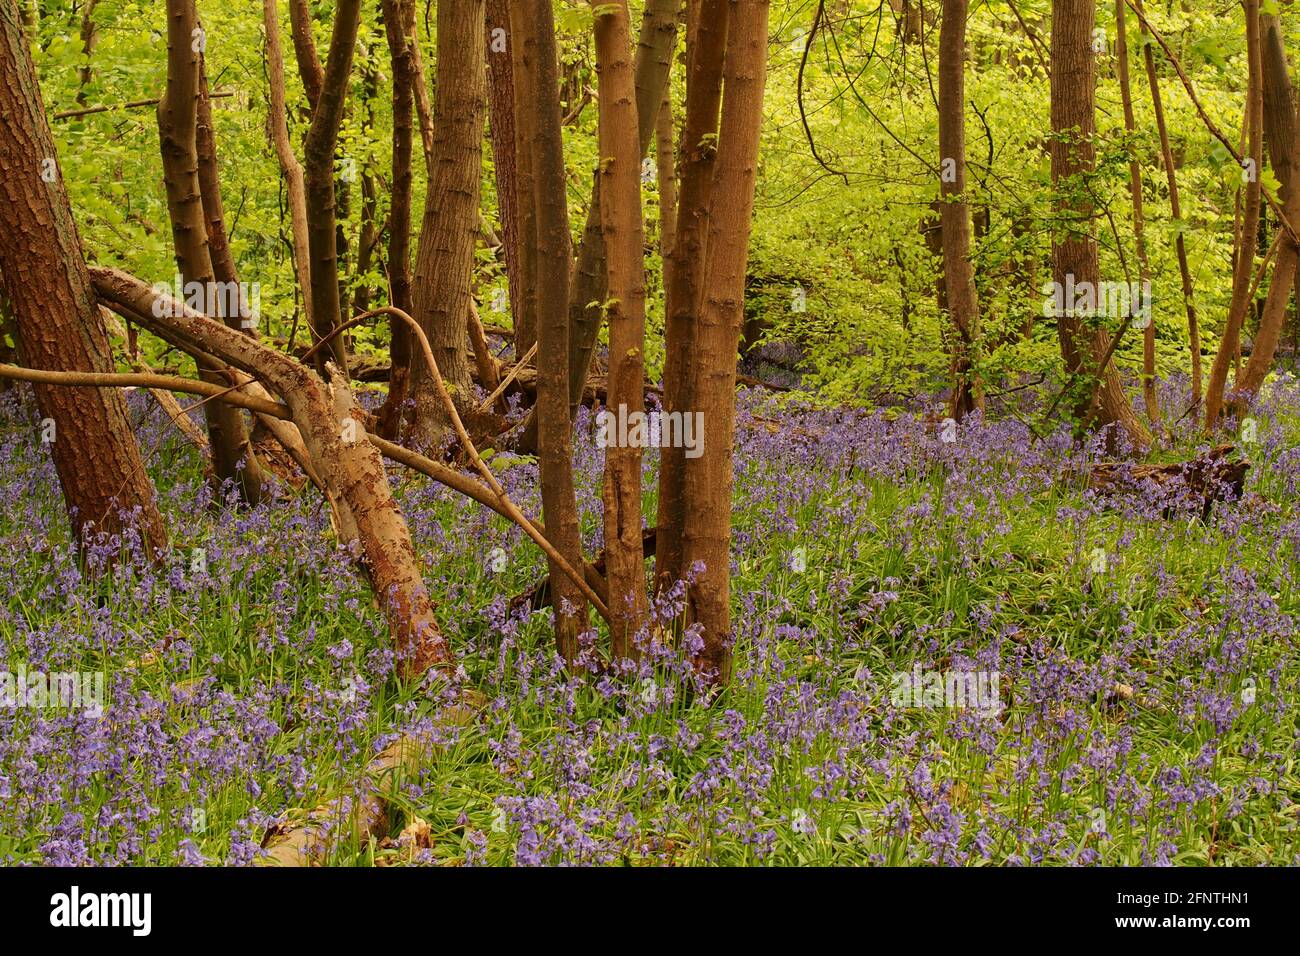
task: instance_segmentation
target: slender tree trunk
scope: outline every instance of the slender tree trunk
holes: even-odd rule
[[[558,553],[574,567],[581,567],[582,555],[572,469],[572,453],[568,390],[568,314],[571,242],[568,215],[552,0],[517,0],[528,8],[530,27],[528,45],[532,46],[531,70],[522,84],[532,97],[528,109],[536,187],[532,194],[536,204],[538,283],[537,308],[538,380],[537,391],[538,455],[544,516],[548,537]],[[579,634],[587,627],[588,607],[584,597],[551,561],[550,579],[556,590],[554,604],[558,650],[566,662],[577,660]]]
[[[1136,254],[1139,271],[1138,281],[1144,289],[1150,277],[1150,268],[1144,230],[1144,196],[1142,175],[1135,144],[1130,143],[1128,148],[1129,156],[1130,190],[1133,208],[1133,222]],[[1135,135],[1136,124],[1131,87],[1128,52],[1126,18],[1126,0],[1116,0],[1117,47],[1116,56],[1126,132],[1130,138]],[[1160,427],[1160,413],[1155,380],[1155,327],[1153,316],[1148,315],[1143,330],[1143,393],[1146,414],[1153,427]]]
[[[340,322],[341,310],[339,282],[334,173],[334,155],[345,102],[360,19],[361,0],[338,0],[330,47],[325,66],[323,84],[315,104],[304,147],[304,175],[308,222],[307,227],[311,267],[312,304],[311,325],[316,341],[329,336]],[[333,361],[341,374],[347,375],[346,350],[342,338],[337,336],[317,356],[318,371],[323,372],[326,361]]]
[[[666,269],[665,313],[664,411],[689,415],[696,407],[692,391],[691,365],[695,356],[695,331],[702,295],[704,252],[708,234],[728,25],[731,8],[729,0],[691,0],[688,14],[685,111],[681,147],[680,196],[670,269]],[[684,579],[689,568],[683,564],[683,531],[687,515],[684,494],[685,449],[664,447],[661,454],[655,566],[656,587],[662,589]]]
[[[0,289],[13,316],[24,362],[35,368],[50,370],[112,372],[110,348],[61,175],[28,44],[15,3],[0,4],[0,177]],[[120,393],[117,389],[34,387],[40,415],[53,424],[51,450],[75,538],[79,545],[90,531],[118,533],[132,525],[139,531],[146,553],[156,557],[167,549],[167,533]]]
[[[1229,368],[1237,352],[1241,331],[1250,306],[1250,295],[1255,266],[1261,204],[1263,144],[1264,100],[1260,31],[1259,0],[1244,0],[1247,25],[1248,71],[1247,101],[1248,167],[1244,172],[1245,186],[1240,229],[1238,233],[1230,305],[1223,335],[1212,367],[1205,399],[1204,418],[1206,430],[1214,429],[1222,411]],[[1288,114],[1287,125],[1290,134],[1290,118]],[[1291,109],[1288,95],[1287,112]]]
[[[570,322],[574,331],[569,342],[570,406],[575,411],[580,402],[602,321],[602,311],[598,304],[606,300],[603,236],[600,224],[599,183],[593,185],[593,193],[577,257],[570,309]],[[679,0],[646,0],[634,63],[640,155],[644,156],[653,142],[658,105],[663,98],[675,45]]]
[[[537,341],[537,285],[536,182],[533,169],[532,143],[535,127],[534,118],[529,115],[534,97],[521,81],[513,84],[518,242],[517,276],[511,279],[511,299],[516,358],[522,360]],[[531,25],[525,4],[509,3],[511,72],[513,80],[533,75],[536,43],[530,37]]]
[[[1286,73],[1286,60],[1281,54],[1281,35],[1264,45],[1265,83],[1264,108],[1264,125],[1279,182],[1279,198],[1283,198],[1283,211],[1291,225],[1300,228],[1300,191],[1293,180],[1296,158],[1300,153],[1300,123],[1294,114],[1294,101]],[[1287,317],[1287,308],[1296,279],[1296,269],[1300,262],[1300,250],[1291,234],[1283,229],[1273,267],[1273,276],[1251,352],[1251,358],[1234,383],[1235,401],[1231,403],[1237,415],[1242,415],[1269,375]]]
[[[413,312],[410,265],[410,236],[412,189],[414,73],[413,60],[414,0],[383,0],[382,10],[392,64],[393,82],[392,188],[388,237],[389,302],[407,313]],[[390,317],[390,352],[391,372],[386,400],[377,416],[379,435],[395,440],[407,395],[412,360],[411,333],[403,321]]]
[[[475,245],[478,232],[485,94],[485,10],[483,0],[443,0],[438,7],[438,81],[435,92],[434,163],[419,244],[413,290],[415,317],[427,334],[441,373],[458,404],[469,400],[471,379],[467,342],[467,323],[470,312]],[[439,441],[449,426],[426,367],[417,364],[411,373],[415,407],[410,435],[421,445],[430,446]]]
[[[1170,215],[1176,223],[1181,222],[1181,205],[1177,176],[1154,56],[1154,42],[1144,42],[1143,54],[1162,151],[1162,160],[1166,173],[1170,198]],[[1196,308],[1184,233],[1180,229],[1174,238],[1179,265],[1183,299],[1186,313],[1192,369],[1192,401],[1200,402],[1202,395],[1202,364],[1198,314]],[[1150,41],[1144,21],[1140,25],[1144,41]],[[1144,15],[1142,0],[1136,0],[1135,5],[1139,13]]]
[[[954,336],[952,363],[954,382],[951,407],[953,417],[959,420],[983,405],[973,368],[973,353],[978,336],[979,308],[970,256],[970,213],[966,190],[966,168],[964,70],[968,0],[944,0],[939,45],[939,79],[938,100],[942,203],[940,213],[945,283]]]
[[[97,41],[98,35],[93,17],[98,0],[85,0],[82,15],[80,35],[82,42],[82,50],[87,62],[81,67],[79,77],[79,88],[76,99],[79,104],[84,106],[86,101],[85,88],[91,82],[93,75],[91,60]]]
[[[272,138],[285,180],[290,214],[295,269],[303,303],[302,313],[309,317],[313,314],[311,295],[311,260],[309,251],[305,186],[303,170],[292,148],[287,125],[284,78],[284,63],[280,40],[278,14],[275,0],[263,0],[263,16],[266,35],[266,54],[270,105],[268,121]]]
[[[1053,0],[1051,100],[1052,128],[1055,134],[1051,152],[1052,182],[1059,191],[1076,193],[1059,201],[1059,215],[1071,221],[1071,237],[1054,242],[1054,277],[1058,289],[1074,288],[1087,283],[1095,290],[1100,280],[1098,248],[1090,226],[1094,213],[1091,201],[1076,197],[1083,190],[1078,180],[1095,169],[1095,55],[1092,48],[1097,0]],[[1100,327],[1084,328],[1071,303],[1065,303],[1058,318],[1058,334],[1066,370],[1076,388],[1082,383],[1082,392],[1076,403],[1076,416],[1083,425],[1119,427],[1141,450],[1151,446],[1151,434],[1132,411],[1112,357],[1100,364],[1110,351],[1110,336]],[[1089,315],[1086,322],[1091,326],[1096,319]]]
[[[674,134],[674,122],[671,98],[671,81],[666,86],[663,100],[657,114],[655,138],[656,152],[656,176],[659,198],[660,253],[666,272],[669,268],[673,241],[676,233],[677,193]]]
[[[308,0],[289,0],[292,41],[299,72],[310,109],[314,113],[322,91],[325,80],[323,68],[319,60],[313,35],[311,15]]]
[[[198,149],[198,107],[200,96],[201,53],[206,38],[199,27],[193,0],[168,0],[168,81],[157,110],[163,171],[177,267],[183,282],[189,288],[202,290],[205,302],[218,304],[225,296],[218,295],[205,215]],[[215,401],[203,405],[216,480],[234,482],[246,503],[257,504],[262,498],[262,474],[250,442],[247,426],[240,411]],[[196,362],[203,380],[216,384],[232,384],[220,365],[201,359]],[[218,317],[222,307],[213,304],[209,308]]]
[[[599,91],[599,135],[601,216],[606,255],[610,349],[607,402],[616,423],[644,415],[645,282],[637,109],[631,52],[629,16],[626,0],[591,0],[596,9],[595,34]],[[612,647],[614,660],[638,656],[634,640],[648,612],[642,533],[641,500],[642,448],[631,441],[626,447],[616,439],[606,442],[603,496],[607,576],[612,627]]]
[[[688,520],[684,529],[684,562],[688,568],[702,563],[703,568],[688,590],[687,620],[701,625],[702,649],[695,659],[697,670],[719,685],[729,681],[731,672],[730,555],[736,367],[744,310],[745,277],[753,208],[767,63],[769,4],[766,0],[732,0],[724,70],[724,95],[714,178],[712,211],[705,253],[703,305],[700,312],[691,369],[692,395],[703,417],[703,455],[685,460],[684,489]]]

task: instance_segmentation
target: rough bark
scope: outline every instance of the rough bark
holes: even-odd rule
[[[483,0],[443,0],[437,8],[438,76],[435,93],[435,133],[432,170],[413,281],[414,315],[430,340],[439,369],[459,406],[469,399],[471,381],[466,332],[471,301],[474,252],[478,231],[485,93],[485,10]],[[412,370],[412,389],[415,402],[410,434],[419,445],[432,446],[444,436],[449,426],[426,368],[418,363]]]
[[[1092,46],[1097,0],[1053,0],[1052,38],[1051,115],[1054,137],[1051,148],[1051,180],[1061,194],[1057,212],[1067,223],[1068,237],[1053,240],[1054,279],[1062,289],[1067,286],[1070,275],[1074,284],[1091,283],[1095,289],[1100,279],[1098,248],[1092,232],[1093,205],[1079,180],[1095,169],[1095,54]],[[1057,320],[1059,340],[1067,374],[1080,393],[1074,410],[1081,425],[1096,427],[1117,426],[1141,450],[1151,446],[1151,434],[1133,412],[1112,358],[1110,335],[1098,326],[1087,329],[1068,302]],[[1088,316],[1086,325],[1094,326],[1094,317]]]
[[[692,0],[688,17],[685,115],[680,151],[680,187],[676,233],[671,256],[672,266],[666,273],[664,397],[664,411],[685,413],[695,409],[691,388],[690,368],[693,360],[695,327],[701,298],[705,245],[708,233],[719,112],[730,7],[728,0]],[[684,448],[665,448],[661,454],[655,579],[660,590],[685,577],[682,537],[686,514],[683,479],[685,465]]]
[[[24,360],[38,369],[112,371],[111,353],[61,175],[34,68],[15,3],[0,5],[0,116],[0,206],[0,286],[13,316]],[[124,400],[116,389],[35,387],[40,416],[53,421],[55,430],[51,450],[76,542],[81,543],[89,531],[118,533],[133,525],[138,531],[147,554],[158,556],[167,549],[167,535],[143,461],[130,427]],[[41,176],[49,169],[55,174],[51,183]]]
[[[695,661],[697,671],[716,684],[726,684],[731,675],[731,640],[729,587],[736,370],[743,315],[746,268],[753,207],[766,72],[769,7],[767,0],[732,0],[724,70],[724,93],[713,187],[713,203],[705,252],[703,304],[699,316],[691,369],[692,395],[704,421],[703,455],[685,460],[684,483],[686,511],[690,516],[683,533],[685,566],[703,565],[687,591],[687,621],[700,624],[703,646]]]
[[[943,12],[940,29],[938,81],[939,146],[941,169],[941,198],[940,215],[944,269],[949,314],[953,327],[952,371],[954,383],[950,405],[953,418],[960,420],[983,404],[973,370],[975,343],[978,335],[979,307],[971,261],[970,212],[966,192],[966,150],[964,122],[964,76],[967,0],[943,0]]]
[[[629,16],[626,0],[591,0],[596,9],[595,36],[599,90],[599,135],[601,218],[606,257],[610,354],[608,377],[609,410],[624,421],[644,413],[645,277],[643,250],[644,242],[636,94],[631,56]],[[606,443],[603,500],[613,659],[636,658],[635,638],[646,619],[648,608],[642,540],[641,486],[642,448],[632,441],[625,446],[617,440]]]

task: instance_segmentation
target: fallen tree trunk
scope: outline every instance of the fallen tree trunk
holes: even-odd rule
[[[329,501],[341,543],[358,545],[362,563],[389,626],[403,676],[415,677],[434,666],[451,666],[452,654],[436,623],[431,599],[422,579],[407,525],[393,500],[378,450],[367,441],[361,414],[342,374],[325,380],[313,370],[150,289],[138,279],[113,269],[93,268],[91,277],[102,300],[158,334],[165,332],[261,380],[284,399]]]

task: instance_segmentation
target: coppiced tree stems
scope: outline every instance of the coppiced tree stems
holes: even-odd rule
[[[607,397],[609,409],[618,417],[644,413],[645,281],[637,104],[631,55],[629,17],[626,0],[591,0],[596,11],[595,33],[599,91],[600,209],[606,263],[610,354]],[[636,635],[644,625],[648,611],[642,535],[641,494],[642,450],[635,444],[625,447],[615,440],[606,444],[603,490],[607,577],[610,597],[612,653],[615,660],[637,656]]]
[[[704,418],[704,454],[685,460],[683,495],[688,516],[683,533],[683,562],[688,569],[698,569],[687,594],[687,621],[700,624],[703,647],[695,659],[696,670],[708,680],[724,685],[730,679],[732,664],[730,613],[730,554],[734,432],[736,408],[735,384],[739,343],[743,321],[744,286],[753,208],[766,76],[769,8],[768,0],[731,0],[724,70],[724,92],[712,191],[712,204],[703,270],[703,293],[690,368],[691,398]]]
[[[685,113],[681,145],[677,226],[671,253],[671,268],[666,272],[665,325],[664,409],[668,414],[694,411],[691,374],[697,318],[702,296],[705,246],[708,234],[728,26],[732,8],[729,0],[692,0],[688,8]],[[655,566],[656,587],[661,590],[684,578],[688,569],[683,563],[683,534],[686,512],[684,485],[685,451],[680,448],[665,448],[661,456]]]

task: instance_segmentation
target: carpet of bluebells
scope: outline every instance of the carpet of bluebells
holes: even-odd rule
[[[1300,554],[1300,384],[1276,383],[1256,410],[1245,495],[1204,515],[1168,489],[1137,480],[1103,495],[1087,489],[1088,466],[1104,454],[1063,429],[1039,440],[1012,413],[962,425],[951,438],[915,410],[819,410],[744,392],[738,438],[733,562],[736,674],[730,689],[707,701],[681,660],[695,635],[655,643],[635,673],[564,672],[553,653],[548,612],[510,605],[545,573],[545,560],[514,526],[434,483],[395,468],[391,474],[466,683],[489,701],[477,722],[452,732],[441,718],[455,687],[397,681],[381,615],[316,495],[279,486],[274,501],[244,510],[204,485],[199,459],[140,392],[129,403],[179,558],[167,567],[148,567],[131,538],[104,541],[78,562],[37,412],[24,389],[0,397],[0,668],[105,673],[105,711],[0,706],[0,863],[250,865],[277,829],[363,784],[367,762],[402,734],[437,734],[441,745],[419,773],[393,786],[388,835],[363,842],[342,831],[320,862],[339,865],[590,864],[1292,864],[1300,862],[1300,655],[1296,643]],[[890,698],[893,674],[914,669],[998,673],[1001,708],[900,707]],[[600,549],[599,456],[586,418],[578,426],[579,496],[589,555]],[[535,463],[499,454],[492,463],[525,512],[540,512]],[[1190,416],[1174,427],[1180,458],[1205,450]],[[680,585],[655,608],[658,620],[671,620]],[[1163,406],[1186,408],[1185,388],[1172,383]],[[646,456],[649,516],[657,455]]]

